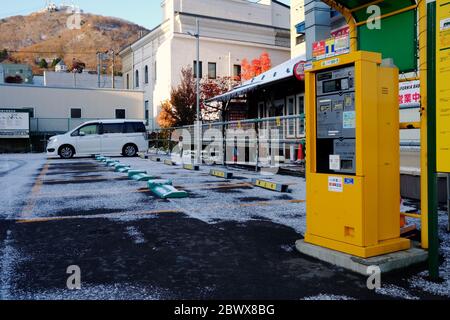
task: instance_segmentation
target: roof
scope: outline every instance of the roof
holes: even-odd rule
[[[208,100],[208,102],[217,101],[226,101],[236,97],[242,96],[244,94],[248,92],[256,90],[260,88],[271,84],[294,76],[294,67],[298,62],[302,61],[306,61],[306,55],[301,55],[297,57],[287,61],[255,77],[250,80],[246,81],[241,85],[223,94]]]

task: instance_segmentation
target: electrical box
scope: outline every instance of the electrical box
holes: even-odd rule
[[[306,72],[307,145],[308,153],[306,171],[307,195],[306,201],[307,213],[307,229],[305,237],[306,242],[364,258],[385,254],[410,248],[410,240],[400,238],[400,174],[398,82],[399,75],[397,67],[382,65],[381,54],[360,51],[316,62]]]

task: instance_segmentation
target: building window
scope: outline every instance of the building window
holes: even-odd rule
[[[296,45],[299,45],[305,42],[305,36],[303,33],[302,35],[298,35],[296,38]]]
[[[157,78],[157,61],[155,61],[154,66],[154,79],[156,82]]]
[[[128,73],[126,76],[126,88],[129,89],[130,89],[130,77]]]
[[[72,108],[71,111],[71,118],[78,119],[82,118],[81,117],[81,109],[79,108]]]
[[[302,22],[301,22],[295,26],[297,35],[303,34],[303,36],[306,32],[306,25],[304,21]]]
[[[234,65],[233,70],[233,76],[236,81],[240,81],[241,77],[241,65]]]
[[[286,109],[285,114],[287,116],[294,116],[296,111],[295,101],[295,97],[293,96],[289,96],[291,97],[287,97]],[[287,119],[286,122],[286,129],[285,127],[286,133],[286,137],[291,138],[295,136],[296,119]]]
[[[296,104],[297,109],[296,114],[299,115],[304,115],[305,111],[304,100],[304,96],[302,93],[301,95],[297,95],[297,99]],[[300,137],[304,137],[305,135],[305,119],[297,119],[297,136]]]
[[[211,79],[216,79],[217,77],[217,64],[215,63],[210,62],[209,64],[208,62],[208,78]]]
[[[135,87],[138,88],[139,88],[139,82],[140,84],[139,79],[139,72],[137,69],[135,72]]]
[[[115,111],[115,115],[116,119],[125,119],[126,117],[126,113],[124,109],[116,109]]]
[[[149,101],[145,101],[145,116],[146,124],[149,125],[149,118],[150,120],[149,113]]]
[[[29,112],[29,116],[30,118],[34,118],[34,108],[26,108],[28,109],[24,109]]]
[[[197,61],[194,61],[194,65],[193,63],[194,68],[193,72],[194,74],[194,78],[198,78],[197,75]],[[203,77],[202,62],[203,61],[200,61],[199,66],[199,78],[202,78]]]
[[[148,65],[146,65],[145,68],[145,84],[148,84],[149,82],[149,74]]]

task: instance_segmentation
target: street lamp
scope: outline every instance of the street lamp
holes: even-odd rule
[[[196,18],[196,33],[194,34],[190,32],[186,33],[189,35],[196,38],[197,53],[196,66],[196,113],[197,117],[196,128],[196,134],[195,134],[197,141],[197,149],[196,162],[200,164],[201,158],[201,149],[202,151],[201,140],[200,123],[201,119],[200,112],[200,27],[199,20],[200,19]]]

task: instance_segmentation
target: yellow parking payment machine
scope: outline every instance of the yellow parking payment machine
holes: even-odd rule
[[[357,51],[344,55],[314,62],[306,72],[307,144],[309,148],[306,167],[307,199],[307,227],[305,242],[364,258],[377,256],[410,248],[410,240],[400,238],[399,105],[398,101],[399,85],[399,76],[397,67],[384,65],[380,54],[368,52]]]

